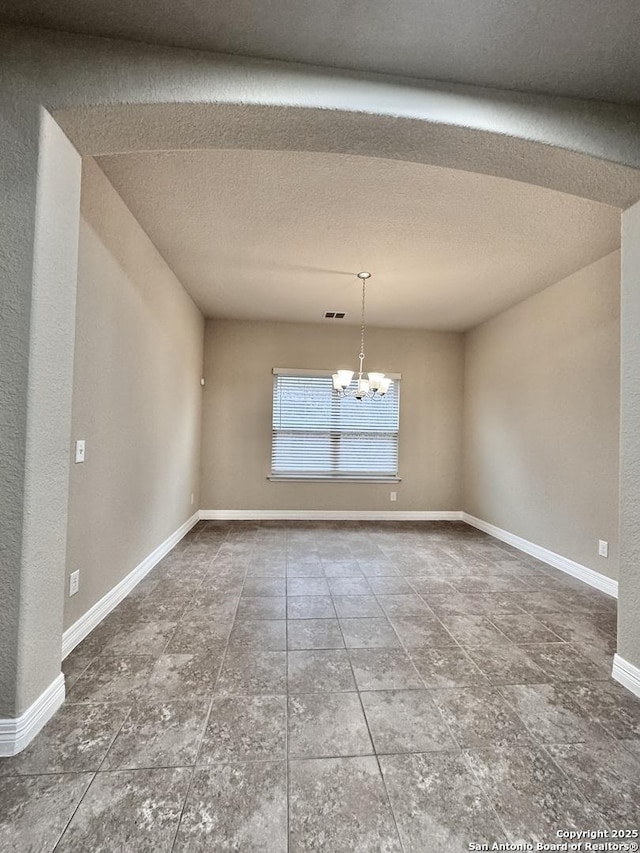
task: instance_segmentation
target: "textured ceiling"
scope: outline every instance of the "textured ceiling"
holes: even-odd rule
[[[640,103],[640,3],[636,0],[411,0],[295,0],[192,0],[178,4],[173,0],[115,0],[107,3],[90,0],[3,0],[0,14],[5,20],[68,31],[237,54],[516,90],[622,102]]]
[[[306,322],[320,322],[325,311],[347,311],[346,323],[359,323],[360,285],[354,274],[364,268],[374,274],[367,291],[367,319],[380,326],[463,330],[474,325],[619,247],[620,215],[618,209],[554,191],[499,178],[417,164],[334,154],[233,150],[206,151],[141,153],[98,158],[98,163],[206,316]]]

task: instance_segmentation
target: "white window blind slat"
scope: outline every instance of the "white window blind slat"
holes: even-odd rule
[[[272,477],[373,478],[398,477],[399,380],[395,380],[386,396],[380,400],[340,398],[334,393],[331,376],[302,375],[298,372],[294,375],[275,374],[273,389]]]

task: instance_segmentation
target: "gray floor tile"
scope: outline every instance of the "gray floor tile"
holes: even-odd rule
[[[458,748],[441,714],[427,690],[395,690],[388,691],[362,692],[361,697],[367,719],[377,754],[414,752],[418,753]]]
[[[196,597],[183,612],[181,621],[185,622],[205,624],[228,621],[233,619],[237,609],[239,599],[238,595],[229,595],[221,596],[213,591],[209,591]]]
[[[451,636],[462,646],[469,645],[479,646],[484,643],[499,642],[504,642],[504,636],[498,628],[484,616],[478,615],[451,615],[441,614],[439,618]]]
[[[441,578],[425,577],[417,577],[407,576],[406,580],[412,589],[420,595],[431,595],[435,594],[442,595],[457,595],[458,593],[449,582]]]
[[[439,620],[432,616],[405,616],[391,618],[391,622],[405,648],[437,647],[456,646],[456,642]]]
[[[525,613],[517,615],[496,615],[492,617],[493,624],[513,642],[519,645],[533,643],[551,643],[558,642],[560,638],[531,615]]]
[[[594,742],[553,745],[547,748],[554,760],[591,804],[597,809],[604,822],[612,829],[640,827],[640,762],[621,743],[609,738]]]
[[[144,689],[144,693],[147,697],[166,701],[170,699],[179,699],[185,696],[194,696],[198,695],[211,696],[215,686],[222,659],[222,652],[216,654],[165,654],[159,657],[154,665]]]
[[[466,651],[480,669],[489,679],[493,684],[541,683],[549,680],[542,669],[536,665],[523,648],[516,645],[505,639],[504,641],[486,643],[477,647],[473,646],[466,647]]]
[[[414,590],[405,578],[398,576],[377,576],[368,578],[368,584],[372,592],[377,595],[411,594]]]
[[[95,652],[82,650],[78,645],[62,662],[61,668],[65,678],[65,687],[68,692],[77,680],[83,673],[96,656]]]
[[[271,562],[266,562],[258,560],[248,567],[247,572],[247,578],[256,577],[286,578],[286,565],[285,561]]]
[[[446,647],[410,649],[409,654],[427,688],[449,688],[488,684],[488,680],[485,676],[462,648],[457,646]]]
[[[420,596],[414,593],[407,594],[399,594],[377,595],[378,601],[385,614],[390,618],[410,616],[428,616],[433,617],[433,613]]]
[[[334,595],[333,599],[338,617],[346,618],[384,617],[384,614],[379,605],[375,596],[371,595]]]
[[[609,732],[614,738],[640,738],[640,699],[613,681],[587,682],[561,683],[556,686],[565,698]]]
[[[401,573],[398,567],[390,563],[377,563],[373,562],[369,563],[360,561],[360,565],[361,573],[368,579],[378,577],[402,577]]]
[[[131,626],[118,632],[104,647],[103,653],[115,655],[136,655],[134,654],[157,656],[163,653],[175,630],[178,622],[163,620],[152,622],[145,622],[135,623]]]
[[[567,830],[604,829],[605,825],[593,807],[587,803],[573,783],[558,767],[541,747],[493,747],[467,752],[467,758],[484,791],[497,813],[511,840],[523,840],[530,843],[545,842],[556,838],[556,832],[559,827]]]
[[[439,752],[426,754],[400,755],[387,755],[380,758],[381,767],[404,849],[408,853],[462,853],[469,850],[470,843],[504,843],[507,839],[485,796],[460,752]]]
[[[288,562],[286,570],[287,579],[309,577],[319,577],[324,578],[324,571],[321,562],[311,562],[301,561]]]
[[[180,824],[173,853],[266,853],[287,853],[287,797],[286,766],[284,762],[261,762],[252,764],[223,764],[205,768],[196,768]]]
[[[490,618],[495,614],[515,614],[523,612],[515,595],[494,593],[484,594],[464,594],[458,592],[454,594],[422,594],[426,602],[437,615],[443,614],[458,615],[482,615]]]
[[[229,650],[223,663],[216,687],[216,691],[224,694],[261,695],[280,695],[286,693],[286,652],[255,652],[251,650],[236,651]]]
[[[286,696],[216,696],[212,703],[209,718],[198,758],[198,764],[232,761],[284,760],[286,756],[287,728]]]
[[[307,619],[305,620],[290,620],[287,627],[288,635],[288,650],[303,649],[329,649],[344,648],[344,642],[338,619]]]
[[[530,732],[540,743],[569,743],[579,741],[598,740],[606,734],[601,727],[560,685],[554,684],[522,685],[509,685],[499,688],[500,692],[506,699]]]
[[[323,561],[323,570],[325,578],[336,578],[359,577],[363,577],[363,572],[359,565],[356,561],[348,562],[329,562]]]
[[[290,694],[288,702],[288,749],[290,758],[314,758],[373,754],[373,749],[358,693],[340,693]]]
[[[467,575],[463,577],[451,578],[450,581],[456,590],[463,593],[500,593],[525,592],[532,587],[519,577],[498,577],[485,574],[475,576],[471,575]]]
[[[198,696],[164,701],[155,701],[144,698],[137,700],[109,751],[101,768],[105,770],[182,766],[194,764],[207,717],[210,701],[208,697]]]
[[[553,681],[605,680],[610,676],[611,668],[608,663],[595,663],[579,651],[576,647],[563,642],[523,646],[524,651],[535,664],[542,669],[547,677]]]
[[[286,651],[286,620],[246,620],[237,622],[229,637],[229,649],[254,649],[258,651]]]
[[[115,850],[134,850],[138,853],[169,853],[175,836],[192,771],[186,768],[130,770],[100,773],[96,775],[56,849],[56,853],[76,853],[81,850],[93,853],[111,853]]]
[[[348,651],[357,685],[360,690],[422,689],[424,685],[407,653],[403,650],[389,649],[356,649]]]
[[[68,702],[63,705],[24,751],[11,758],[0,758],[0,776],[88,771],[97,770],[129,712],[130,705],[110,703],[94,704],[73,704]]]
[[[291,596],[287,597],[287,619],[335,619],[336,615],[333,602],[330,596],[316,595],[308,596]]]
[[[203,654],[216,655],[224,651],[231,629],[233,622],[230,618],[225,622],[199,623],[179,622],[164,652],[168,654]]]
[[[53,850],[65,827],[93,778],[92,773],[67,773],[69,774],[0,778],[0,849],[12,853],[40,853]]]
[[[435,690],[430,693],[459,745],[466,748],[508,744],[527,744],[531,742],[530,735],[521,721],[501,694],[494,688],[480,686],[446,690]]]
[[[245,620],[258,620],[265,619],[269,620],[286,619],[286,596],[276,597],[257,596],[255,597],[242,597],[239,603],[236,617],[236,621]]]
[[[69,693],[69,699],[73,702],[122,702],[139,694],[144,687],[155,663],[155,657],[139,655],[111,657],[105,656],[96,658],[74,684]]]
[[[329,596],[330,590],[327,580],[323,577],[290,577],[287,581],[287,595],[292,596]]]
[[[200,589],[203,591],[213,591],[223,595],[230,595],[239,596],[243,588],[246,573],[245,570],[234,571],[232,570],[226,573],[222,573],[212,570],[203,577]]]
[[[194,780],[175,850],[238,851],[287,850],[286,765],[271,756],[285,757],[287,688],[292,699],[292,755],[371,750],[370,731],[377,744],[405,853],[465,850],[470,842],[525,838],[552,838],[551,824],[598,828],[600,820],[636,822],[640,759],[640,701],[610,680],[616,628],[616,601],[459,523],[273,522],[201,522],[63,662],[70,699],[22,756],[0,761],[0,850],[51,850],[98,766],[98,780],[87,793],[64,840],[68,850],[141,850],[170,850],[177,817],[165,820],[175,788],[159,775],[156,787],[142,774],[180,767]],[[341,756],[337,758],[291,758],[291,850],[399,850],[385,791],[373,757]],[[215,705],[201,757],[196,760],[211,702]],[[147,807],[159,796],[159,822]],[[286,592],[291,602],[289,616],[312,616],[286,620]],[[503,827],[485,798],[491,796]],[[66,771],[88,770],[81,778]]]
[[[295,853],[318,851],[338,853],[400,853],[401,847],[376,759],[371,757],[297,760],[290,763],[290,852]]]
[[[242,593],[244,597],[257,596],[284,596],[286,593],[286,580],[283,578],[257,577],[247,577],[242,588]]]
[[[342,649],[333,650],[309,650],[289,651],[288,656],[288,689],[290,693],[318,693],[351,691],[356,689],[350,662],[346,650]]]
[[[396,633],[387,618],[356,618],[340,619],[340,624],[347,648],[401,648],[401,644]]]
[[[329,578],[328,585],[331,594],[335,596],[349,596],[372,595],[372,589],[365,577],[360,577],[342,578],[338,577],[334,578]]]

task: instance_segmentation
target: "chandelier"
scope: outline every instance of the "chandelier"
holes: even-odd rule
[[[355,371],[340,369],[333,376],[333,385],[334,389],[340,397],[354,397],[359,400],[366,399],[381,399],[388,391],[392,381],[382,373],[367,373],[368,378],[363,378],[363,365],[365,357],[364,347],[365,331],[365,294],[366,282],[372,275],[368,272],[358,272],[357,276],[362,282],[361,341],[360,345],[358,379],[355,387],[350,388]]]

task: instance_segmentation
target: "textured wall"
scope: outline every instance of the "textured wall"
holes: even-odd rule
[[[75,621],[194,513],[198,506],[200,435],[202,390],[201,386],[204,322],[200,313],[97,165],[90,159],[83,164],[72,429],[72,437],[86,440],[86,463],[71,465],[67,573],[80,568],[80,592],[65,600],[65,628]]]
[[[623,213],[622,242],[622,340],[620,463],[620,567],[618,623],[618,653],[628,661],[640,669],[640,203]]]
[[[619,252],[615,252],[481,325],[467,335],[465,382],[465,510],[473,515],[611,577],[617,577],[618,555],[618,456],[620,343],[619,338]],[[598,557],[598,539],[609,540],[609,559]]]
[[[21,714],[60,673],[59,656],[50,650],[62,631],[62,607],[51,606],[51,601],[61,603],[66,534],[68,479],[68,444],[71,410],[78,227],[77,212],[80,194],[80,157],[49,115],[43,113],[39,131],[36,187],[34,149],[22,140],[15,140],[19,157],[2,175],[10,185],[1,205],[2,233],[0,344],[2,358],[0,372],[0,514],[1,522],[0,601],[0,716]],[[16,211],[15,200],[22,192],[24,204]],[[20,263],[27,251],[33,253],[25,266]]]
[[[461,497],[461,432],[463,361],[462,334],[368,328],[367,332],[367,364],[387,373],[402,373],[399,450],[401,484],[272,482],[266,479],[270,472],[273,367],[329,369],[356,364],[360,333],[356,326],[337,328],[332,325],[226,321],[207,321],[205,339],[205,374],[207,381],[204,395],[201,502],[203,509],[435,510],[459,510]],[[389,490],[398,491],[398,503],[390,503]]]

